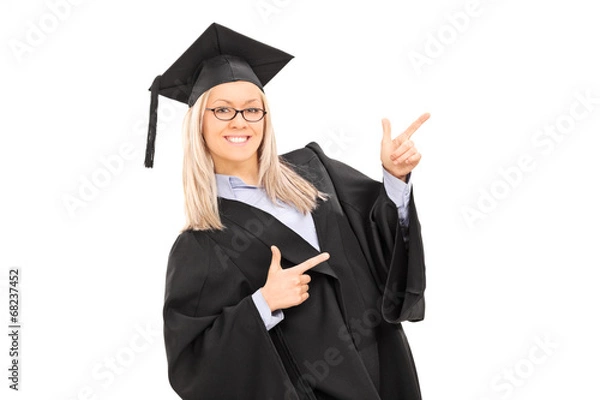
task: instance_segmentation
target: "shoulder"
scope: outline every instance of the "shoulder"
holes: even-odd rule
[[[324,160],[325,161],[333,161],[325,153],[318,143],[313,141],[309,143],[303,148],[297,149],[281,155],[284,160],[294,164],[298,164],[302,165],[307,163],[313,160],[319,160],[322,164]]]
[[[179,252],[183,247],[187,248],[190,247],[194,247],[198,244],[198,239],[195,234],[195,231],[190,229],[181,232],[176,238],[172,246],[170,253]]]
[[[297,149],[281,155],[280,158],[292,166],[300,173],[305,172],[319,170],[321,174],[326,172],[329,175],[344,170],[349,170],[355,173],[362,175],[361,173],[348,165],[328,157],[318,143],[314,142],[310,142],[303,148]]]
[[[298,165],[318,165],[324,171],[326,171],[335,186],[342,185],[358,186],[370,190],[377,190],[382,183],[374,180],[355,168],[338,160],[329,158],[317,142],[310,142],[303,148],[281,155],[285,160]]]
[[[355,168],[338,160],[328,157],[320,146],[315,142],[310,142],[304,148],[296,150],[285,155],[292,162],[298,163],[300,172],[306,169],[305,176],[313,175],[317,178],[313,180],[320,190],[331,194],[334,193],[345,209],[349,207],[354,209],[367,210],[373,205],[383,190],[382,183],[371,178]]]
[[[296,165],[303,165],[309,163],[310,161],[318,158],[317,153],[313,150],[313,146],[317,147],[322,154],[322,151],[319,145],[315,142],[312,142],[303,148],[297,149],[284,154],[280,155],[281,158],[287,162]]]
[[[208,252],[210,251],[209,240],[208,236],[205,231],[195,231],[190,229],[182,232],[177,236],[169,252],[169,260],[184,260],[195,257],[200,256],[206,257]]]
[[[167,268],[167,286],[166,297],[179,295],[173,291],[175,287],[177,292],[186,293],[191,295],[191,293],[198,293],[205,283],[210,267],[211,261],[214,257],[211,255],[213,251],[209,243],[209,239],[205,232],[201,231],[186,230],[180,233],[175,240],[169,254]]]

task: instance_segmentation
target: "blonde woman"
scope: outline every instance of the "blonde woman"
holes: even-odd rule
[[[421,399],[419,384],[411,352],[401,326],[401,321],[420,321],[424,316],[425,271],[420,227],[408,176],[422,158],[409,138],[428,117],[425,113],[403,133],[392,140],[390,122],[384,119],[381,147],[383,182],[374,181],[353,168],[327,157],[316,142],[279,157],[263,86],[293,57],[217,24],[212,24],[200,37],[152,86],[151,122],[145,166],[153,165],[157,94],[189,103],[190,108],[184,120],[184,182],[186,223],[169,253],[164,310],[164,331],[170,384],[182,399],[398,399]]]

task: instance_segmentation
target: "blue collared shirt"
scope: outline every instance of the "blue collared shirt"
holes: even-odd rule
[[[315,225],[310,214],[304,215],[295,208],[278,200],[276,205],[269,199],[263,187],[246,184],[243,180],[236,176],[220,174],[215,174],[218,196],[223,198],[240,201],[260,209],[270,214],[302,237],[316,249],[320,251]],[[410,180],[406,183],[390,174],[382,167],[384,188],[389,198],[396,204],[400,223],[405,240],[407,240],[406,231],[408,227],[408,206],[412,185]],[[266,301],[259,289],[251,296],[264,322],[267,329],[271,329],[284,318],[282,309],[271,312]]]

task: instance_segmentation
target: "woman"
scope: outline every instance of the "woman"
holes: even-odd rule
[[[375,181],[346,165],[328,158],[314,141],[303,148],[278,157],[263,87],[292,57],[214,23],[153,85],[152,111],[155,115],[157,93],[188,103],[190,107],[184,122],[184,162],[183,175],[187,224],[172,246],[168,261],[164,313],[164,330],[171,387],[184,399],[420,399],[420,389],[412,357],[400,321],[421,321],[424,313],[424,262],[419,223],[409,185],[405,183],[421,157],[409,137],[429,116],[425,114],[393,141],[389,121],[384,120],[381,153],[384,183]],[[152,166],[155,116],[150,129],[146,166]]]

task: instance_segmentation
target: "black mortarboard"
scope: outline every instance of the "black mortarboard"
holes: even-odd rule
[[[158,98],[158,94],[187,104],[191,107],[204,92],[212,87],[222,83],[242,80],[252,82],[261,89],[294,57],[286,53],[257,41],[213,22],[202,34],[163,74],[156,77],[151,87],[150,121],[149,126],[144,166],[151,168],[153,164],[156,133]]]

